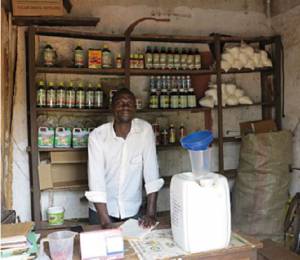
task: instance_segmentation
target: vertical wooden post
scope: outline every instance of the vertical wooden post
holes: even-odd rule
[[[30,172],[31,172],[33,204],[32,206],[33,210],[33,219],[36,224],[36,228],[39,229],[41,222],[40,190],[39,180],[38,173],[38,137],[37,124],[36,102],[35,79],[36,70],[35,72],[35,31],[34,27],[29,27],[27,35],[27,47],[26,45],[27,53],[27,85],[28,101],[30,101],[26,103],[30,106],[27,109],[29,113],[28,118],[29,129],[30,129],[29,133],[30,157]]]
[[[215,34],[214,38],[215,54],[216,62],[215,60],[216,68],[216,75],[217,91],[218,105],[217,109],[218,117],[218,145],[219,171],[220,174],[224,174],[224,162],[223,141],[223,120],[222,95],[222,91],[221,64],[221,47],[220,36]]]
[[[277,126],[280,130],[282,126],[281,122],[282,116],[282,97],[282,85],[281,79],[282,63],[282,52],[281,45],[282,47],[281,39],[281,35],[280,37],[279,35],[274,37],[275,48],[274,61],[274,65],[273,63],[274,69],[274,73],[273,82],[275,95],[275,121],[277,125]]]
[[[125,68],[125,87],[130,88],[130,58],[131,48],[130,35],[125,35],[125,58],[124,62]]]

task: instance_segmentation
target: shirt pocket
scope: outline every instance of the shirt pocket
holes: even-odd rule
[[[137,166],[142,164],[142,161],[143,159],[141,154],[137,155],[135,155],[135,156],[131,158],[130,163],[132,166]]]

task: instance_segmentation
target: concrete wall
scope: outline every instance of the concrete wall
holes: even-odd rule
[[[170,17],[171,22],[157,24],[153,22],[145,22],[137,27],[136,33],[151,33],[195,35],[199,34],[204,35],[214,32],[238,35],[256,36],[261,35],[268,35],[272,33],[269,21],[265,18],[263,1],[207,1],[100,1],[92,0],[80,1],[72,1],[73,5],[72,15],[101,17],[101,21],[95,30],[110,33],[123,33],[128,25],[137,19],[145,16]],[[87,217],[86,203],[79,202],[79,198],[83,195],[83,192],[43,192],[42,197],[43,218],[47,217],[44,212],[49,205],[71,205],[67,209],[66,217]],[[161,152],[159,158],[162,175],[169,175],[190,169],[189,161],[186,152],[174,150],[169,153]],[[225,116],[225,129],[237,130],[238,126],[233,119],[248,120],[259,118],[261,111],[257,108],[246,108],[242,110],[227,110]],[[243,77],[236,75],[229,79],[237,82],[255,100],[259,100],[259,76],[255,74]],[[227,144],[225,148],[225,167],[229,169],[237,167],[239,146],[235,144]],[[27,202],[22,205],[16,203],[20,200],[20,193],[15,189],[16,204],[14,204],[18,214],[24,219],[28,219],[28,207],[30,196],[21,198]],[[168,190],[166,189],[159,195],[159,210],[168,210]],[[147,90],[147,79],[134,77],[132,82],[134,90],[138,91],[137,87]],[[64,44],[56,44],[59,49],[69,53],[74,42],[70,45]],[[61,75],[42,75],[42,77],[56,79],[68,80],[67,76]],[[15,153],[15,161],[27,161],[23,146],[23,154]],[[213,169],[217,168],[217,151],[214,147]],[[174,167],[170,160],[180,158],[182,165]],[[180,114],[181,119],[187,119],[192,115],[188,114]],[[201,113],[194,118],[201,123],[202,119]],[[24,135],[19,142],[26,143],[28,138]],[[168,117],[164,122],[168,125],[172,119]],[[98,77],[91,76],[89,80],[98,80]],[[16,124],[23,129],[24,125],[20,122]],[[187,122],[187,127],[192,129],[191,125]],[[29,171],[25,167],[22,171]],[[27,179],[22,182],[27,184]],[[189,120],[193,124],[195,120]]]

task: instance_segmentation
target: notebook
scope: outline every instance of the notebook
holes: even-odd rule
[[[126,221],[120,226],[122,233],[124,239],[142,239],[151,232],[151,230],[155,228],[159,223],[160,222],[156,222],[155,225],[154,225],[149,228],[143,228],[143,227],[139,225],[138,220],[134,219],[129,219]]]

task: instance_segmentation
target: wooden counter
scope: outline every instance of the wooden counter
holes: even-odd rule
[[[228,248],[228,249],[215,250],[206,252],[188,255],[180,257],[181,259],[185,259],[216,260],[257,260],[257,249],[262,248],[263,244],[259,241],[253,238],[244,235],[238,234],[250,243],[244,246]],[[135,260],[139,259],[135,253],[134,249],[130,245],[128,241],[125,241],[125,259]],[[74,249],[74,254],[73,259],[78,260],[80,259],[80,251],[79,236],[76,236],[75,240]],[[160,223],[158,228],[170,228],[170,221],[168,217],[159,218]],[[83,227],[84,231],[89,231],[101,229],[101,226],[97,225],[84,225]],[[49,233],[58,230],[48,230],[41,233],[42,237]],[[120,223],[116,223],[116,227],[120,225]]]

